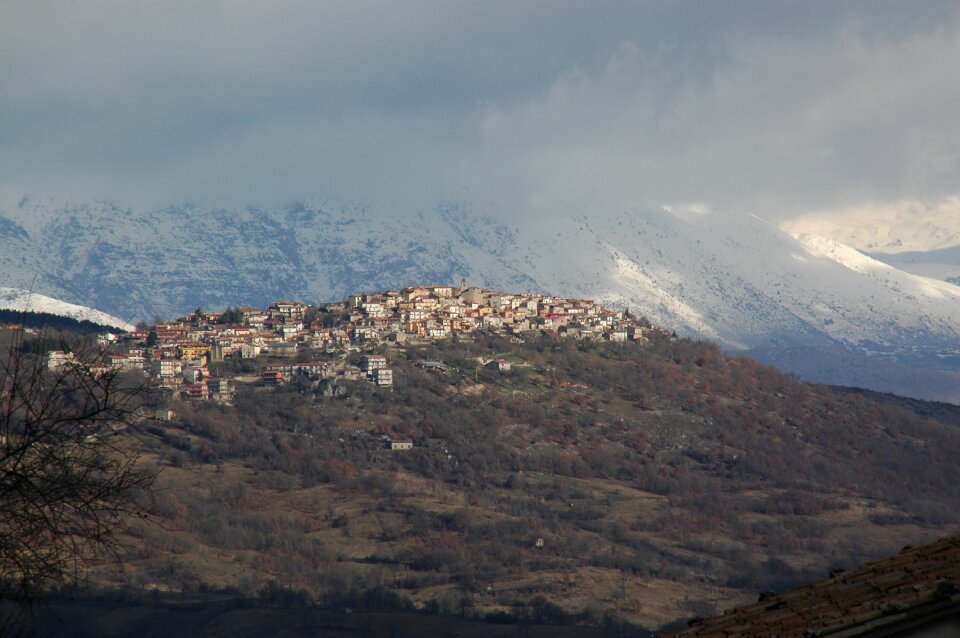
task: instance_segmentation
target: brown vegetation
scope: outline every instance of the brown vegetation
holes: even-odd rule
[[[101,365],[97,350],[74,344],[72,357],[55,366],[47,363],[44,340],[25,337],[23,329],[3,332],[4,347],[0,356],[0,633],[5,635],[19,628],[23,610],[50,585],[73,581],[85,563],[115,550],[118,533],[126,526],[128,516],[139,516],[138,497],[150,484],[153,476],[139,467],[133,432],[138,424],[149,392],[141,379],[131,379]]]
[[[378,608],[418,607],[444,613],[522,617],[569,612],[590,625],[627,619],[651,626],[713,610],[823,574],[832,566],[849,565],[941,534],[957,525],[960,508],[959,430],[896,407],[806,384],[746,358],[727,358],[714,346],[660,336],[645,346],[545,340],[525,345],[487,336],[388,352],[396,377],[392,392],[363,382],[349,383],[347,398],[324,398],[306,382],[264,392],[240,388],[235,406],[177,405],[178,421],[153,430],[145,448],[160,474],[155,506],[165,519],[164,526],[135,525],[138,549],[121,577],[104,569],[96,578],[137,589],[195,591],[216,588],[252,595],[270,584],[329,605]],[[513,369],[505,374],[476,367],[476,357],[511,357]],[[413,451],[385,451],[372,432],[415,441]],[[453,368],[449,372],[427,371],[413,365],[422,359],[443,360]]]

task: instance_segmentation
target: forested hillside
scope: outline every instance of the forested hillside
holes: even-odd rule
[[[132,551],[119,572],[113,563],[95,571],[92,582],[134,590],[223,591],[252,596],[280,592],[296,601],[369,608],[416,608],[482,617],[559,619],[594,624],[627,621],[653,627],[753,599],[764,590],[783,588],[954,530],[960,518],[959,428],[869,398],[809,385],[747,358],[727,358],[714,346],[659,334],[648,345],[541,340],[526,344],[493,337],[384,350],[396,374],[392,391],[361,381],[317,385],[304,378],[277,389],[251,384],[239,389],[234,406],[176,403],[174,420],[152,426],[144,441],[150,463],[160,472],[154,506],[163,523],[136,521],[131,532]],[[479,366],[477,358],[510,362],[509,372]],[[412,440],[411,450],[386,450],[385,440]]]

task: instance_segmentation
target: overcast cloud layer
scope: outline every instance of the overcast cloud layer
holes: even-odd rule
[[[955,2],[616,2],[407,0],[403,2],[190,0],[142,1],[0,0],[0,197],[4,206],[27,194],[74,198],[103,196],[142,206],[191,200],[214,205],[278,204],[319,195],[415,209],[453,198],[505,215],[603,211],[664,204],[756,213],[771,218],[901,200],[933,203],[958,193],[960,170],[960,6]]]

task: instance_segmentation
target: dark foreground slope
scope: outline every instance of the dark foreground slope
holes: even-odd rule
[[[785,588],[956,529],[960,516],[959,428],[923,418],[900,407],[805,384],[746,358],[726,358],[714,346],[661,336],[646,346],[543,340],[528,345],[491,338],[388,350],[396,385],[389,391],[357,380],[325,391],[303,380],[275,390],[251,385],[240,390],[234,407],[180,404],[175,421],[154,428],[143,444],[160,474],[155,498],[162,525],[138,521],[131,529],[132,549],[123,566],[106,565],[91,575],[94,582],[135,592],[223,592],[251,596],[273,586],[329,608],[363,607],[369,596],[388,596],[391,605],[454,615],[530,618],[544,602],[575,616],[576,622],[599,626],[625,620],[651,627],[755,599],[759,591]],[[414,441],[412,451],[383,450],[382,435]],[[497,372],[477,365],[476,357],[511,361],[510,372]],[[423,360],[444,361],[448,371],[418,367]]]
[[[754,604],[725,612],[722,616],[693,622],[671,636],[676,638],[751,638],[758,636],[777,636],[781,638],[805,638],[810,636],[911,637],[937,638],[960,635],[960,590],[957,585],[960,574],[960,536],[949,536],[919,547],[907,546],[898,554],[845,571],[832,572],[829,578],[780,595],[767,594]]]
[[[603,636],[625,636],[648,638],[652,633],[629,627],[586,627],[569,624],[557,625],[548,618],[531,618],[524,621],[498,622],[455,616],[443,616],[405,611],[327,610],[304,606],[263,605],[263,601],[217,599],[213,597],[184,597],[179,594],[153,597],[145,601],[92,598],[51,600],[42,607],[31,629],[35,635],[47,638],[167,638],[174,635],[180,638],[348,638],[438,638],[452,636],[467,638],[596,638]]]

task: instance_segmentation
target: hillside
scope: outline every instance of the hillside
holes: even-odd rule
[[[23,327],[34,330],[54,333],[63,332],[70,334],[83,333],[105,333],[116,329],[86,320],[79,320],[57,314],[39,313],[0,309],[0,325]]]
[[[385,350],[395,373],[392,391],[361,381],[316,387],[305,378],[276,389],[251,384],[239,389],[234,406],[177,403],[175,420],[152,428],[144,443],[149,462],[160,472],[155,507],[164,524],[134,523],[131,550],[120,573],[112,563],[94,573],[94,582],[136,590],[225,591],[252,596],[270,584],[329,605],[395,607],[410,604],[436,612],[529,619],[545,601],[556,619],[568,613],[591,625],[624,620],[649,627],[743,603],[766,589],[780,589],[953,530],[960,521],[959,468],[952,453],[960,446],[960,430],[893,406],[803,383],[745,358],[725,358],[715,346],[659,335],[647,345],[541,340],[525,343],[490,336]],[[477,366],[477,357],[511,361],[509,373]],[[414,442],[411,450],[384,450],[382,436]],[[445,362],[449,370],[416,365],[424,360]]]
[[[230,304],[263,306],[279,297],[316,303],[356,292],[397,288],[427,281],[454,284],[466,277],[470,285],[594,298],[607,305],[627,307],[686,336],[709,339],[730,350],[808,348],[807,365],[795,371],[810,380],[878,388],[860,366],[844,366],[843,352],[872,356],[871,368],[884,368],[889,361],[914,368],[918,380],[903,390],[921,398],[960,401],[956,391],[930,393],[942,371],[958,373],[960,287],[906,273],[837,243],[810,234],[794,237],[756,217],[729,215],[678,216],[664,210],[636,210],[521,220],[494,219],[467,204],[447,204],[423,211],[375,210],[356,203],[314,200],[275,209],[208,209],[188,204],[140,211],[109,201],[61,202],[25,198],[16,209],[0,211],[0,280],[23,286],[36,279],[38,290],[136,320],[183,314],[199,306],[218,308]]]
[[[17,321],[16,315],[33,316],[30,320],[33,325],[44,325],[44,322],[72,322],[124,331],[132,330],[134,326],[118,318],[92,308],[66,302],[30,291],[13,288],[0,288],[0,313],[3,313],[2,320],[8,323],[13,323]]]

